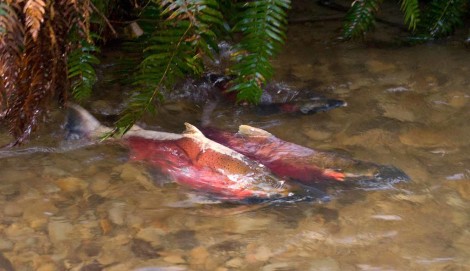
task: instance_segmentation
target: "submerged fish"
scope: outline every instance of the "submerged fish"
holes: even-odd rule
[[[135,126],[122,137],[122,141],[131,149],[131,160],[145,161],[155,167],[178,183],[199,191],[207,192],[221,199],[230,200],[270,199],[288,197],[293,195],[285,181],[273,174],[264,165],[207,138],[195,127],[190,124],[186,123],[186,131],[181,134],[177,134],[145,130],[139,127]],[[86,136],[91,139],[97,138],[112,129],[102,125],[90,114],[84,109],[76,105],[70,105],[66,129],[70,136]]]
[[[283,113],[288,113],[311,114],[328,111],[340,107],[348,105],[345,101],[334,99],[324,97],[320,95],[310,94],[310,97],[298,97],[300,90],[293,90],[285,84],[272,82],[263,88],[263,91],[258,104],[254,106],[255,112],[260,115],[267,115]],[[218,90],[223,99],[233,102],[237,102],[236,93],[237,92],[229,91],[233,82],[233,77],[212,73],[208,73],[203,78]]]
[[[384,166],[345,157],[332,152],[318,151],[312,149],[279,139],[267,131],[257,128],[245,125],[240,125],[238,133],[233,133],[219,130],[209,127],[202,128],[202,130],[207,137],[247,156],[265,165],[273,172],[279,176],[286,177],[300,182],[306,185],[310,185],[325,181],[340,181],[342,182],[353,181],[357,182],[378,180],[393,183],[410,179],[400,170],[392,166]]]

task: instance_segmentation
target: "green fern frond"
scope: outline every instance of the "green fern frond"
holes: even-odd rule
[[[6,20],[6,18],[8,14],[7,10],[7,6],[3,3],[0,3],[0,17],[4,17]],[[0,24],[0,37],[2,37],[2,35],[6,33],[6,26],[5,26],[2,24]],[[3,21],[2,19],[1,21]]]
[[[223,24],[223,17],[219,10],[217,0],[198,0],[178,1],[162,0],[160,2],[161,16],[165,19],[159,23],[150,34],[147,42],[148,46],[144,50],[144,57],[139,66],[139,71],[135,77],[134,84],[137,88],[131,97],[129,105],[123,116],[116,124],[118,133],[122,134],[128,131],[137,120],[146,112],[155,112],[155,103],[163,97],[162,91],[170,89],[180,79],[188,75],[201,75],[204,69],[202,58],[204,54],[210,54],[212,47],[216,45],[216,35],[213,29],[220,28]]]
[[[466,7],[468,4],[466,0],[433,0],[430,5],[425,14],[425,18],[420,28],[422,34],[427,37],[433,39],[443,37],[448,35],[452,33],[456,27],[462,24],[462,17],[467,9]]]
[[[375,15],[378,11],[379,7],[383,0],[355,0],[347,13],[345,17],[345,21],[342,34],[343,38],[348,39],[362,37],[365,33],[373,28],[375,24]]]
[[[99,49],[95,46],[91,44],[86,41],[82,41],[81,46],[72,51],[68,57],[67,65],[68,67],[68,77],[71,81],[72,94],[76,100],[80,101],[90,96],[92,91],[93,86],[97,80],[96,72],[93,65],[99,64],[99,59],[93,54],[99,53]]]
[[[419,4],[418,0],[400,0],[400,3],[401,9],[404,13],[405,17],[405,24],[407,24],[409,28],[410,29],[415,31],[416,27],[420,20],[420,13]]]
[[[241,32],[243,35],[241,42],[235,46],[235,52],[234,56],[236,63],[233,67],[233,71],[237,76],[234,82],[234,86],[229,90],[237,92],[237,101],[247,101],[252,103],[256,103],[260,100],[262,92],[262,87],[273,74],[273,69],[269,59],[278,54],[285,39],[285,33],[287,22],[287,17],[286,10],[290,8],[290,0],[263,0],[238,3],[239,10],[238,15],[237,22],[233,28],[235,32]]]

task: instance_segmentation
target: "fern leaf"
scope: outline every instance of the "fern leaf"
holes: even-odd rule
[[[346,15],[342,34],[343,38],[348,39],[362,37],[365,33],[373,28],[375,23],[375,15],[378,11],[382,0],[355,0]]]
[[[39,31],[44,20],[44,16],[46,3],[42,0],[28,0],[24,6],[24,10],[26,25],[34,41],[36,41]]]
[[[67,65],[68,67],[68,77],[71,81],[72,93],[75,99],[79,101],[89,97],[91,94],[93,85],[97,82],[97,77],[93,65],[99,64],[99,60],[94,54],[99,52],[99,49],[86,41],[82,41],[81,47],[78,48],[71,52],[71,53],[68,57]]]
[[[465,8],[468,4],[466,0],[433,0],[430,5],[425,14],[425,19],[423,23],[420,28],[422,33],[429,38],[438,38],[446,36],[452,33],[456,27],[462,24],[462,17],[467,9]]]
[[[217,0],[195,0],[179,1],[161,0],[160,5],[161,15],[164,19],[155,27],[153,32],[144,34],[147,39],[148,46],[144,49],[144,57],[139,66],[139,70],[135,77],[134,85],[136,89],[131,97],[128,108],[116,124],[118,133],[123,134],[146,112],[155,112],[155,104],[163,98],[163,91],[171,89],[178,79],[193,74],[200,74],[204,71],[201,51],[210,52],[207,47],[216,44],[214,29],[220,28],[223,23],[223,17],[219,10]],[[153,29],[148,26],[143,29]]]
[[[235,48],[236,51],[233,56],[236,61],[232,71],[237,75],[234,86],[229,90],[237,92],[237,101],[247,101],[253,103],[257,103],[261,97],[263,84],[273,76],[273,69],[269,59],[278,54],[285,39],[285,32],[287,21],[287,16],[286,11],[290,6],[290,0],[270,0],[268,1],[251,1],[238,4],[239,16],[234,27],[234,32],[240,32],[244,35],[241,41]]]
[[[420,20],[420,13],[419,4],[418,0],[400,0],[400,4],[401,8],[405,15],[405,24],[407,24],[409,28],[410,29],[415,31],[416,27]]]

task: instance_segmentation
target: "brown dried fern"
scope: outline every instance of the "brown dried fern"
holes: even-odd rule
[[[19,6],[15,5],[8,5],[1,2],[0,7],[6,15],[0,17],[0,28],[3,32],[0,32],[0,121],[5,115],[6,111],[9,106],[8,98],[15,90],[17,86],[19,70],[18,69],[21,63],[21,54],[22,56],[21,48],[23,45],[23,39],[24,35],[23,26],[18,17],[15,10]]]
[[[37,126],[50,104],[56,101],[61,103],[65,102],[69,85],[67,74],[67,56],[74,46],[68,39],[70,31],[78,25],[79,29],[78,33],[84,38],[90,38],[89,32],[91,9],[89,0],[78,1],[74,0],[42,1],[44,0],[9,0],[0,4],[6,15],[0,16],[0,27],[5,30],[0,33],[0,119],[6,123],[15,139],[11,145],[16,145],[27,139]]]
[[[44,20],[45,9],[46,3],[42,0],[27,0],[24,6],[23,10],[25,17],[25,24],[29,31],[33,40],[36,41],[39,32],[42,24]]]

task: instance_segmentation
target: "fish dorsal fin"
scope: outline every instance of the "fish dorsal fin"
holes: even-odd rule
[[[239,128],[238,133],[245,136],[262,137],[268,137],[272,136],[272,134],[262,129],[254,127],[247,125],[240,125]]]
[[[186,130],[182,133],[186,135],[191,135],[201,137],[205,137],[203,133],[196,127],[193,125],[189,123],[184,123],[186,128]]]

